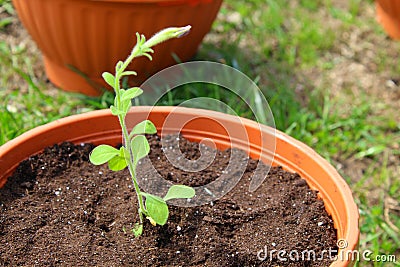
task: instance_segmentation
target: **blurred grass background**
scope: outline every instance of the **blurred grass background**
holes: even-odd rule
[[[360,250],[372,250],[374,255],[387,254],[396,255],[397,263],[361,262],[357,266],[400,266],[400,115],[400,63],[399,59],[400,43],[389,39],[376,21],[373,1],[349,0],[259,0],[243,1],[226,0],[223,5],[210,33],[206,37],[195,59],[216,61],[229,65],[243,72],[256,82],[268,100],[275,119],[276,127],[307,144],[332,163],[350,185],[361,214],[361,233]],[[47,81],[38,49],[23,29],[9,0],[0,0],[0,145],[36,126],[70,115],[108,107],[112,100],[110,92],[95,98],[60,91]],[[188,97],[211,96],[228,103],[232,96],[213,87],[201,86],[195,88],[187,86],[162,100],[162,104],[177,104]],[[246,110],[239,107],[236,111],[243,116],[249,116]]]

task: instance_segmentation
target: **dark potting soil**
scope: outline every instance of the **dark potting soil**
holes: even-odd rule
[[[94,166],[87,159],[93,146],[89,144],[75,145],[64,143],[47,149],[42,153],[32,157],[22,163],[0,191],[0,266],[329,266],[331,261],[325,251],[336,249],[336,233],[332,220],[325,210],[323,202],[317,198],[316,192],[309,189],[305,181],[296,174],[287,172],[278,167],[272,167],[265,181],[254,193],[248,191],[251,176],[258,162],[250,159],[243,176],[235,188],[220,199],[202,206],[188,207],[170,206],[170,217],[166,225],[153,227],[146,219],[143,235],[136,239],[130,230],[138,219],[136,197],[128,171],[111,172],[106,165]],[[167,161],[157,136],[149,137],[152,149],[149,157],[161,175],[172,181],[193,186],[200,186],[216,179],[225,172],[232,150],[221,151],[207,150],[216,154],[214,162],[201,172],[183,171],[175,168]],[[170,147],[177,144],[172,140],[178,140],[184,157],[193,160],[210,159],[202,156],[198,144],[189,142],[182,138],[172,137]],[[241,152],[241,162],[247,162],[247,155]],[[143,163],[141,169],[149,167]]]

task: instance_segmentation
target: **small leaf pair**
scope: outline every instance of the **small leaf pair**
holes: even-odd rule
[[[100,145],[93,149],[89,156],[89,159],[93,165],[100,165],[108,162],[109,168],[114,171],[118,171],[124,169],[127,165],[127,160],[129,160],[129,154],[127,150],[123,147],[122,146],[119,150],[111,146],[107,145]]]
[[[138,87],[134,87],[127,90],[123,89],[119,89],[119,92],[120,98],[115,98],[114,103],[114,105],[111,105],[110,109],[113,115],[118,116],[122,115],[124,118],[132,104],[131,101],[134,98],[142,94],[143,90]],[[107,73],[103,73],[103,75],[108,76]]]
[[[99,145],[90,153],[89,159],[92,163],[96,165],[100,165],[108,162],[109,168],[114,171],[118,171],[126,168],[129,163],[130,158],[130,154],[123,145],[119,150],[111,146],[107,145]],[[157,132],[156,128],[152,122],[148,120],[146,120],[137,124],[132,130],[130,135],[133,159],[134,166],[136,166],[139,160],[145,157],[150,152],[150,147],[146,138],[143,134],[154,134]]]
[[[126,149],[122,147],[118,150],[111,146],[107,145],[100,145],[93,149],[89,156],[91,163],[95,165],[100,165],[108,162],[109,168],[114,171],[118,171],[123,169],[127,167],[130,156]],[[147,140],[145,136],[141,135],[138,135],[133,138],[131,142],[133,158],[134,158],[134,165],[136,166],[139,160],[147,156],[150,150],[150,147]]]

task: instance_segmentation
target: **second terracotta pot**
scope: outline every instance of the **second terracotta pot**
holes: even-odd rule
[[[160,30],[167,27],[192,25],[190,36],[168,41],[154,48],[156,53],[152,62],[145,58],[140,58],[133,63],[131,68],[141,74],[134,82],[140,82],[150,75],[164,68],[177,63],[172,54],[183,61],[189,60],[195,53],[205,34],[209,31],[221,5],[222,0],[97,0],[12,0],[21,21],[43,54],[46,72],[49,79],[57,86],[68,91],[78,92],[90,95],[99,95],[106,86],[101,77],[102,72],[106,71],[113,72],[116,62],[127,57],[136,41],[136,31],[149,38]]]
[[[399,40],[400,38],[400,1],[396,0],[376,0],[376,6],[377,18],[378,22],[382,25],[384,29],[391,38]]]

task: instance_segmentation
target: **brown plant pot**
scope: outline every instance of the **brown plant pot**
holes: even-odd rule
[[[12,0],[21,21],[42,52],[47,76],[55,85],[67,91],[78,92],[90,95],[98,95],[102,93],[102,88],[108,88],[101,78],[102,72],[107,71],[113,73],[114,67],[118,60],[127,57],[136,41],[136,32],[143,34],[148,38],[165,27],[192,25],[190,37],[185,36],[179,39],[171,40],[155,48],[156,55],[151,63],[147,58],[140,58],[131,65],[131,69],[139,72],[141,76],[136,78],[132,83],[139,83],[152,74],[177,62],[171,54],[175,54],[182,61],[186,61],[193,57],[204,36],[208,33],[221,5],[222,0],[77,0]]]
[[[400,38],[400,1],[396,0],[376,0],[376,6],[377,18],[378,22],[382,25],[384,29],[391,38],[399,40]]]
[[[359,236],[358,218],[359,218],[358,210],[348,186],[344,180],[330,164],[309,147],[285,134],[267,126],[262,126],[253,121],[213,111],[175,107],[133,107],[127,116],[128,128],[147,118],[153,121],[160,133],[164,134],[180,132],[183,136],[193,141],[199,141],[205,138],[211,138],[219,148],[236,147],[248,152],[251,157],[270,163],[283,166],[286,170],[299,173],[307,182],[312,189],[317,190],[319,195],[323,200],[327,211],[332,217],[337,233],[338,238],[347,241],[347,248],[339,251],[339,255],[349,255],[345,252],[357,249]],[[121,142],[121,133],[118,121],[107,109],[64,118],[31,130],[12,140],[0,147],[0,188],[21,161],[51,145],[65,141],[77,143],[91,142],[95,144],[105,143],[115,145]],[[332,262],[331,267],[353,266],[352,262],[345,259]],[[233,138],[226,133],[228,128],[237,130],[236,136],[244,135],[244,138]],[[276,146],[275,153],[273,153],[274,145],[270,146],[272,140],[276,140]],[[187,122],[182,128],[181,121]],[[173,114],[172,119],[168,115]]]

